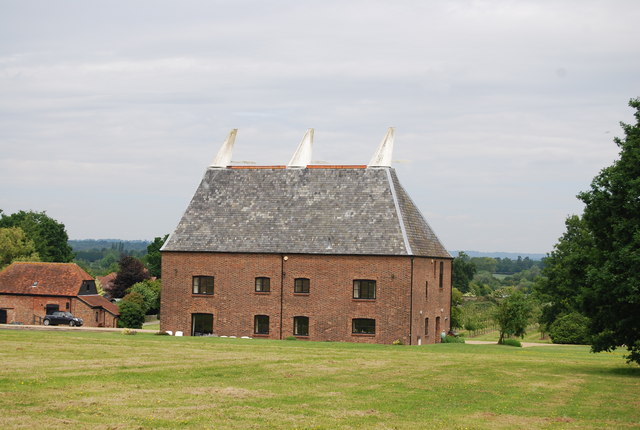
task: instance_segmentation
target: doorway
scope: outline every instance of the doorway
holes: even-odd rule
[[[7,322],[7,311],[3,309],[0,309],[0,324],[6,324]]]
[[[47,304],[46,307],[45,305],[46,315],[50,315],[54,313],[52,312],[59,311],[59,305],[55,304]]]
[[[191,336],[205,336],[213,334],[213,314],[196,313],[192,315],[192,327]]]

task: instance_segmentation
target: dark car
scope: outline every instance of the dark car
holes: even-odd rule
[[[56,311],[51,314],[44,317],[43,322],[44,325],[54,325],[63,324],[71,326],[82,326],[84,321],[80,318],[74,317],[70,312]]]

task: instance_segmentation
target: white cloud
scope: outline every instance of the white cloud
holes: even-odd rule
[[[389,125],[397,126],[396,158],[412,161],[396,165],[400,178],[449,248],[535,251],[548,251],[563,229],[564,215],[581,209],[574,195],[617,155],[611,137],[621,134],[618,121],[632,119],[626,101],[640,93],[640,53],[638,49],[640,10],[632,0],[602,3],[595,1],[544,2],[524,1],[399,2],[373,1],[305,3],[291,1],[261,2],[152,2],[66,3],[30,1],[5,4],[0,23],[0,206],[7,212],[27,208],[55,210],[73,237],[152,237],[171,231],[212,156],[230,128],[240,128],[234,159],[269,164],[286,163],[308,126],[317,128],[314,159],[340,163],[366,163]],[[99,208],[128,208],[124,212],[100,210],[88,221],[73,211],[80,192]]]

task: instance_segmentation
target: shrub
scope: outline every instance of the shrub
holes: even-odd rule
[[[501,345],[504,345],[518,347],[522,347],[521,342],[515,339],[503,339]]]
[[[144,309],[138,302],[124,300],[118,303],[120,314],[117,324],[119,328],[134,328],[141,329],[144,322],[145,313]]]
[[[463,337],[460,337],[447,335],[442,339],[442,343],[465,343],[465,341]]]
[[[404,345],[404,343],[401,339],[397,339],[392,342],[393,345]]]
[[[567,315],[562,316],[552,323],[549,329],[549,334],[553,343],[562,344],[588,344],[589,342],[588,327],[590,322],[588,318],[578,312],[574,312]]]
[[[294,340],[296,340],[298,339],[294,336],[289,336],[284,339],[290,341]]]
[[[137,331],[132,329],[126,328],[124,328],[122,332],[123,335],[136,335],[137,333]]]
[[[164,336],[170,336],[168,335],[170,334],[165,331],[159,331],[155,333],[155,335]]]

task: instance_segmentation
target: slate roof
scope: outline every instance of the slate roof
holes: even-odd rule
[[[451,257],[429,226],[398,180],[394,168],[365,168],[361,166],[330,166],[319,168],[286,169],[280,166],[257,168],[208,168],[179,224],[162,249],[170,251],[253,253],[284,253],[350,255],[410,255],[445,258]]]
[[[94,280],[87,272],[74,263],[17,262],[16,262],[0,272],[0,293],[42,295],[77,296],[84,280]]]

